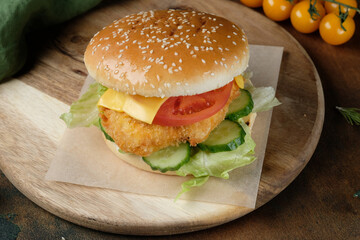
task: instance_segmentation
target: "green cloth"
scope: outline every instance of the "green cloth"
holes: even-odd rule
[[[25,40],[25,35],[32,30],[63,22],[72,18],[90,9],[98,4],[102,0],[0,0],[0,82],[6,78],[11,76],[21,69],[26,61],[27,53],[27,48]]]

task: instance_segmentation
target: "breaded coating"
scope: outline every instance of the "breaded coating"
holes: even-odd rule
[[[232,100],[239,96],[238,86],[234,83],[230,97],[224,108],[209,118],[203,120],[187,126],[164,126],[146,123],[135,119],[123,112],[119,112],[103,107],[100,108],[100,115],[102,122],[102,124],[106,131],[113,139],[120,149],[127,152],[142,156],[147,156],[152,153],[168,146],[175,146],[182,142],[188,141],[192,147],[197,145],[197,144],[206,140],[210,133],[225,117],[228,107]]]

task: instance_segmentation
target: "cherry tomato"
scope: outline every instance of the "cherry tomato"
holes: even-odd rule
[[[341,19],[334,13],[330,13],[325,16],[321,21],[319,31],[321,36],[324,41],[332,45],[339,45],[344,43],[351,39],[351,38],[354,34],[355,30],[355,24],[354,20],[350,17],[347,17],[345,21],[344,20],[343,25],[346,30],[345,32],[341,27]]]
[[[263,0],[240,0],[240,2],[249,7],[254,8],[261,7],[263,2]]]
[[[323,6],[324,4],[324,0],[317,0],[317,2],[322,4]],[[307,0],[299,0],[302,1],[309,1]],[[314,0],[313,1],[314,3]]]
[[[297,2],[297,0],[294,0],[292,4],[290,1],[284,0],[263,0],[263,9],[266,16],[271,19],[275,21],[282,21],[288,19],[290,16],[291,11],[293,7]]]
[[[233,81],[221,88],[208,92],[196,95],[191,96],[187,96],[171,97],[164,102],[157,113],[152,123],[165,126],[182,126],[192,124],[200,121],[204,119],[208,118],[216,113],[223,108],[226,104],[230,96],[233,84]]]
[[[339,12],[339,5],[335,3],[330,2],[326,2],[325,4],[325,8],[327,13],[334,13],[338,14]],[[346,4],[350,6],[355,7],[357,8],[357,4],[356,0],[337,0],[338,2]],[[355,10],[351,9],[349,9],[349,16],[353,18],[355,16],[356,12]],[[341,12],[346,12],[347,7],[341,6]]]
[[[323,6],[319,3],[316,3],[315,6],[320,16],[313,14],[313,20],[311,17],[309,12],[308,11],[310,6],[310,2],[308,1],[304,1],[297,3],[292,9],[290,18],[293,26],[296,30],[302,33],[311,33],[315,31],[319,28],[321,18],[325,15],[325,10]]]

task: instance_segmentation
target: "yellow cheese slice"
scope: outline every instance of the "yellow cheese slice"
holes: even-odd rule
[[[118,92],[112,89],[108,89],[101,97],[99,100],[97,105],[100,106],[102,106],[111,109],[115,111],[123,112],[123,107],[125,102],[128,95],[120,92]]]
[[[239,76],[234,77],[235,81],[237,84],[239,88],[243,89],[244,87],[244,79],[242,75],[237,75]]]
[[[156,114],[161,106],[168,98],[149,97],[145,97],[137,95],[130,95],[120,92],[118,92],[112,89],[108,89],[102,96],[99,100],[98,106],[102,106],[119,112],[124,112],[136,119],[147,123],[151,124]]]

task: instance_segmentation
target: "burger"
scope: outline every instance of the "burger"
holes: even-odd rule
[[[94,35],[85,51],[84,61],[90,76],[96,81],[79,100],[73,103],[68,113],[64,113],[61,117],[69,127],[86,127],[95,125],[102,131],[106,144],[121,160],[138,168],[156,173],[184,176],[193,175],[192,179],[182,184],[183,193],[194,186],[200,186],[206,182],[210,176],[228,179],[230,170],[249,164],[255,159],[254,154],[255,143],[252,139],[250,130],[256,115],[255,110],[265,110],[255,104],[259,102],[268,109],[278,104],[272,88],[273,97],[262,97],[265,91],[258,91],[252,85],[246,72],[249,60],[248,42],[244,32],[241,28],[224,18],[201,12],[185,10],[156,10],[129,15],[110,24]],[[260,101],[252,98],[254,93]]]

